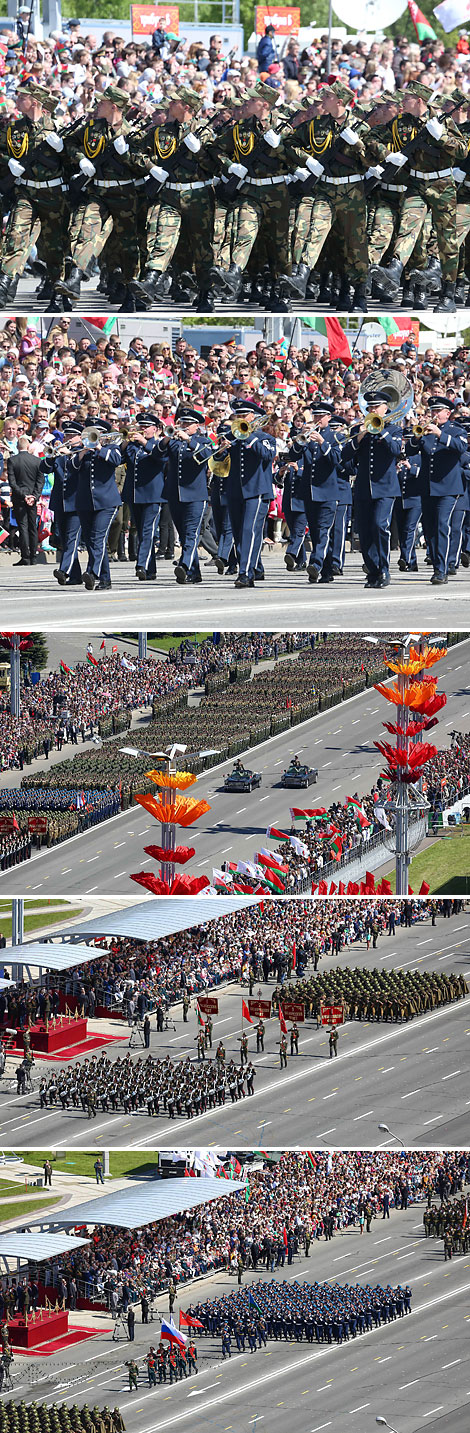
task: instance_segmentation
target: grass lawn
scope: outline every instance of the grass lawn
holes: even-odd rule
[[[6,1180],[0,1179],[0,1200],[10,1195],[15,1195],[16,1197],[23,1198],[26,1196],[35,1195],[35,1192],[25,1186],[13,1182],[7,1179]]]
[[[79,1151],[65,1152],[56,1158],[52,1151],[28,1151],[24,1153],[25,1163],[41,1166],[46,1158],[50,1160],[53,1170],[79,1175],[86,1175],[95,1178],[94,1164],[98,1151],[89,1152]],[[158,1162],[157,1152],[152,1159],[146,1159],[142,1154],[118,1150],[110,1150],[110,1177],[122,1177],[133,1172],[148,1175],[152,1174]]]
[[[81,908],[71,908],[64,912],[59,911],[55,912],[51,911],[47,912],[29,915],[25,914],[24,923],[24,932],[32,932],[55,924],[64,923],[65,917],[73,919],[83,914]],[[4,915],[2,910],[0,910],[0,929],[5,937],[11,937],[12,931],[12,920],[11,913]],[[8,961],[8,948],[4,953],[4,959]]]
[[[0,1221],[6,1221],[18,1218],[18,1220],[29,1219],[30,1214],[41,1208],[49,1210],[53,1206],[60,1202],[61,1196],[49,1198],[35,1197],[25,1203],[17,1200],[10,1203],[0,1204]]]
[[[61,906],[68,907],[70,903],[67,899],[54,898],[44,899],[31,899],[25,900],[25,913],[30,908],[47,908],[57,906]],[[0,902],[0,912],[11,910],[11,901],[2,899]]]
[[[156,636],[148,639],[148,646],[151,648],[168,652],[171,649],[179,647],[183,641],[188,639],[192,642],[196,641],[200,643],[211,635],[209,632],[200,632],[192,633],[186,634],[178,634],[174,636],[170,634],[162,634],[162,636]]]
[[[416,894],[423,880],[429,884],[431,894],[452,895],[470,895],[470,834],[460,835],[454,835],[436,840],[411,860],[409,882]],[[389,877],[392,888],[395,891],[395,875],[394,870]]]

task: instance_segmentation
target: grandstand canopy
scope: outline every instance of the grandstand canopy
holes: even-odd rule
[[[148,941],[199,925],[259,903],[259,897],[223,896],[212,898],[203,895],[199,897],[157,897],[103,916],[96,916],[81,924],[75,924],[67,934],[89,937],[96,936],[123,936]]]
[[[73,1237],[62,1232],[50,1233],[36,1231],[19,1233],[15,1231],[10,1231],[0,1236],[0,1257],[39,1261],[51,1259],[61,1254],[72,1253],[90,1241],[86,1238]],[[24,1219],[28,1218],[26,1210]]]
[[[4,953],[4,963],[36,967],[40,967],[45,970],[54,970],[59,971],[66,970],[83,963],[97,958],[98,953],[96,949],[84,944],[51,944],[47,942],[31,942],[7,948]]]
[[[61,1213],[41,1214],[40,1224],[73,1226],[97,1224],[130,1229],[138,1229],[152,1223],[246,1188],[245,1182],[207,1176],[194,1178],[187,1177],[149,1181],[68,1208]]]

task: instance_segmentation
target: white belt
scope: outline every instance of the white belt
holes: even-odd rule
[[[447,168],[441,171],[423,172],[410,169],[410,176],[423,180],[431,180],[452,175],[452,168]]]
[[[180,192],[184,191],[200,189],[212,185],[213,181],[214,180],[210,179],[205,181],[195,181],[188,183],[166,183],[164,188]]]
[[[261,187],[283,183],[288,183],[290,176],[286,175],[280,175],[282,176],[277,176],[260,179],[249,177],[246,181],[247,184],[256,186],[257,187]]]
[[[109,188],[118,188],[131,185],[135,187],[142,185],[145,181],[141,179],[136,180],[132,179],[124,180],[97,180],[94,181],[96,187]]]
[[[338,186],[338,185],[355,184],[362,181],[364,177],[363,175],[358,175],[333,177],[323,174],[321,177],[321,182]]]
[[[54,187],[64,187],[62,179],[58,178],[48,181],[39,181],[20,178],[18,182],[23,185],[37,189],[40,189]]]
[[[385,183],[381,187],[385,190],[392,192],[401,193],[407,193],[406,185],[398,185]]]

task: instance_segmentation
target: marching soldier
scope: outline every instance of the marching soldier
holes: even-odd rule
[[[321,399],[314,399],[311,404],[307,420],[306,437],[300,435],[294,439],[289,456],[295,459],[302,457],[302,472],[299,486],[305,509],[312,547],[307,569],[310,583],[333,581],[332,565],[328,556],[330,537],[335,518],[338,495],[338,487],[336,473],[342,452],[328,423],[333,411],[331,403]],[[286,566],[290,566],[286,553]]]
[[[124,446],[126,473],[122,494],[122,501],[128,504],[137,533],[138,545],[136,561],[136,575],[140,581],[156,580],[155,540],[163,499],[166,471],[166,458],[161,448],[157,428],[162,426],[154,413],[147,411],[135,418],[135,427],[131,432]]]
[[[353,460],[356,471],[354,494],[354,509],[362,555],[367,569],[366,588],[382,588],[390,584],[390,528],[394,501],[400,494],[396,463],[402,449],[402,431],[394,422],[385,423],[388,407],[388,394],[379,389],[367,402],[367,417],[374,416],[378,421],[377,431],[363,423],[355,430],[343,451],[345,461]]]
[[[4,126],[2,150],[8,153],[8,169],[16,184],[4,241],[2,269],[0,273],[0,307],[13,300],[19,279],[23,272],[38,229],[40,228],[39,252],[46,257],[50,285],[52,290],[63,274],[68,211],[63,182],[63,140],[52,121],[59,100],[46,89],[30,82],[20,86],[16,93],[16,104],[20,115]]]
[[[247,437],[234,437],[230,446],[230,467],[225,486],[231,525],[239,564],[239,575],[234,585],[237,590],[255,586],[255,580],[263,580],[264,574],[260,561],[265,519],[273,493],[272,466],[276,451],[276,440],[262,428],[263,409],[254,401],[241,399],[233,402],[233,411],[237,420],[251,420],[252,428]]]
[[[65,263],[65,277],[57,285],[58,292],[73,302],[79,298],[81,285],[91,260],[99,255],[107,241],[107,265],[115,274],[115,288],[107,296],[125,302],[130,282],[138,276],[140,258],[136,218],[138,186],[145,182],[137,177],[127,141],[126,112],[130,104],[129,94],[112,84],[100,97],[93,114],[86,116],[78,127],[72,127],[69,136],[65,136],[65,167],[73,213],[70,235],[70,256]],[[121,276],[120,289],[116,280],[116,273]]]
[[[81,447],[82,424],[76,420],[62,423],[62,431],[65,445],[70,445],[70,452],[61,452],[59,443],[56,452],[44,457],[41,466],[45,473],[53,472],[53,486],[49,501],[61,550],[59,565],[53,572],[59,586],[73,586],[82,584],[82,575],[78,553],[81,535],[80,521],[76,509],[78,472],[70,462],[73,450]]]
[[[286,1035],[282,1032],[280,1040],[280,1068],[287,1068],[287,1039]]]
[[[420,452],[421,460],[419,477],[424,528],[434,569],[431,583],[438,586],[448,582],[448,571],[452,515],[458,499],[464,492],[464,483],[462,477],[462,458],[467,446],[467,435],[452,416],[454,410],[452,401],[442,396],[430,397],[429,406],[431,420],[427,425],[427,431],[420,437],[413,436],[405,443],[405,450],[411,457]]]
[[[92,446],[81,447],[71,458],[71,465],[77,474],[77,487],[76,504],[83,540],[87,548],[88,558],[87,568],[83,575],[83,581],[87,590],[93,590],[98,584],[99,590],[110,589],[111,582],[107,544],[108,532],[121,500],[115,479],[115,470],[121,460],[120,448],[108,438],[106,443],[106,434],[111,432],[111,425],[102,419],[93,425],[98,437],[98,442],[93,441]],[[100,435],[104,438],[103,444],[98,443]]]
[[[176,429],[174,436],[167,434],[160,439],[160,449],[167,459],[167,473],[165,487],[165,496],[169,504],[172,519],[178,532],[182,550],[180,559],[175,568],[176,581],[181,584],[202,582],[198,553],[198,544],[208,499],[207,476],[207,463],[213,449],[203,430],[203,416],[198,410],[184,404],[178,408],[175,419]]]

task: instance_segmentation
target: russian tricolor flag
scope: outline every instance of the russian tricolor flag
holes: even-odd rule
[[[161,1328],[161,1340],[163,1341],[167,1340],[171,1343],[175,1342],[181,1346],[185,1346],[187,1342],[187,1336],[177,1329],[172,1317],[168,1320],[162,1319]]]

